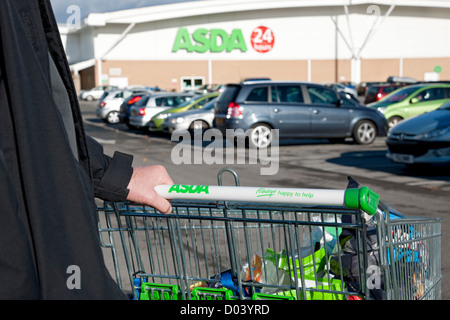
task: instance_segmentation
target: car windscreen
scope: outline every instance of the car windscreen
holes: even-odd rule
[[[448,101],[439,107],[438,109],[443,110],[450,110],[450,100]]]
[[[402,101],[407,98],[407,97],[418,89],[418,87],[408,87],[395,91],[389,95],[382,99],[382,102],[389,102],[391,103],[398,102]]]
[[[214,98],[214,99],[205,104],[201,109],[204,110],[209,110],[214,108],[215,103],[217,99],[218,98]]]

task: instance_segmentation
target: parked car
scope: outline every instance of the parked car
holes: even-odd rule
[[[200,108],[208,102],[216,98],[219,94],[217,91],[212,93],[196,97],[192,99],[185,102],[178,106],[158,113],[152,117],[150,121],[148,126],[150,131],[162,131],[162,124],[167,117],[171,114],[185,111]]]
[[[171,108],[176,107],[185,102],[193,98],[195,94],[186,92],[181,93],[173,92],[169,93],[167,92],[165,93],[154,93],[143,96],[135,105],[130,108],[130,112],[129,123],[133,127],[141,129],[148,129],[148,125],[152,117],[156,114],[160,112]]]
[[[389,129],[393,128],[397,124],[401,121],[408,118],[422,114],[429,111],[435,110],[448,100],[450,99],[450,84],[437,83],[435,84],[417,84],[408,86],[398,89],[376,103],[368,104],[367,106],[378,110],[383,113],[387,120]]]
[[[386,142],[388,149],[387,158],[395,162],[403,163],[407,165],[444,163],[445,164],[450,164],[450,101],[435,110],[403,121],[390,130]]]
[[[387,95],[400,88],[405,86],[407,84],[383,84],[381,85],[374,85],[369,87],[367,93],[366,92],[364,103],[367,104],[375,102],[380,100]]]
[[[123,101],[120,107],[119,114],[119,122],[122,123],[126,124],[130,129],[135,129],[133,126],[129,124],[129,120],[131,107],[137,103],[142,97],[143,96],[148,94],[148,92],[139,92],[141,93],[136,93],[130,96]]]
[[[114,86],[98,86],[89,90],[85,90],[81,91],[79,97],[81,100],[85,100],[90,101],[97,100],[101,98],[105,91],[109,91],[118,89],[118,87]]]
[[[357,91],[354,89],[350,87],[348,87],[338,83],[328,83],[324,85],[328,87],[329,87],[339,92],[344,92],[350,94],[356,98],[358,97]]]
[[[120,122],[119,115],[120,107],[123,101],[130,96],[136,93],[142,92],[142,89],[135,88],[137,89],[121,89],[109,91],[106,91],[100,99],[96,110],[97,116],[102,119],[106,122],[112,124],[116,124]]]
[[[215,98],[208,102],[201,108],[186,111],[172,114],[163,121],[162,127],[162,131],[166,133],[171,133],[177,130],[187,130],[192,132],[193,130],[198,129],[206,130],[213,127],[214,115],[214,106],[217,98]]]
[[[382,82],[378,81],[379,82],[362,82],[357,85],[355,89],[356,89],[358,96],[365,96],[370,87],[376,85],[386,84],[386,82]]]
[[[345,93],[339,93],[322,85],[305,82],[288,82],[262,81],[228,85],[215,104],[215,116],[214,125],[225,135],[227,129],[235,129],[236,134],[243,133],[248,140],[250,146],[261,148],[269,147],[273,138],[272,129],[279,129],[279,139],[290,138],[326,138],[332,141],[342,141],[347,137],[352,137],[357,144],[371,144],[377,136],[386,136],[386,121],[381,113],[376,110],[368,108],[358,103],[356,99],[348,99]]]

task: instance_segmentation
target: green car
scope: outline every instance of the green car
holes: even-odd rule
[[[153,116],[149,123],[149,130],[153,132],[158,131],[162,131],[162,125],[164,121],[171,113],[182,112],[189,110],[197,109],[202,107],[208,102],[217,97],[221,93],[217,92],[212,93],[193,98],[178,106],[161,112]]]
[[[382,112],[387,120],[389,129],[396,125],[399,121],[419,115],[436,109],[450,99],[450,84],[438,83],[434,84],[420,84],[410,85],[397,90],[386,96],[378,102],[366,105],[370,107],[377,109]]]

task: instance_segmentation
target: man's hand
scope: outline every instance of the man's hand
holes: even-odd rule
[[[159,165],[151,165],[153,166],[135,167],[133,170],[133,174],[128,186],[129,192],[127,200],[137,203],[150,206],[161,212],[167,214],[172,212],[172,206],[168,200],[158,195],[155,190],[154,187],[158,185],[169,185],[174,184],[164,167]]]

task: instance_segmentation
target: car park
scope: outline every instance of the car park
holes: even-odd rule
[[[376,103],[368,104],[367,106],[378,110],[383,113],[388,122],[389,130],[401,121],[436,109],[450,99],[450,84],[442,83],[435,83],[433,84],[417,84],[411,85],[398,89]]]
[[[176,107],[185,102],[193,98],[195,94],[186,92],[181,93],[173,92],[167,92],[165,93],[154,93],[143,96],[130,110],[129,123],[133,127],[141,129],[148,129],[149,122],[154,115],[162,111],[170,109]]]
[[[182,112],[195,109],[201,108],[207,103],[212,100],[216,98],[219,94],[218,92],[214,92],[209,94],[199,96],[185,102],[178,106],[158,113],[152,117],[148,125],[150,131],[162,131],[162,124],[167,117],[174,113]]]
[[[143,92],[149,92],[142,89],[136,88],[134,89],[121,89],[109,91],[105,91],[103,95],[99,100],[96,111],[97,116],[102,119],[106,122],[110,124],[116,124],[120,122],[119,115],[120,107],[123,101],[130,96],[136,93]]]
[[[215,104],[215,125],[223,134],[228,129],[234,129],[236,134],[247,138],[250,146],[264,149],[272,144],[274,129],[279,129],[279,139],[290,138],[324,138],[334,141],[342,141],[351,136],[357,144],[371,144],[377,136],[386,136],[386,121],[382,114],[376,110],[368,108],[360,104],[354,99],[348,99],[344,93],[339,93],[322,85],[306,82],[260,81],[228,85]]]
[[[90,101],[97,100],[101,98],[105,91],[109,91],[118,89],[118,87],[114,86],[105,86],[101,85],[103,86],[98,86],[93,88],[89,90],[84,90],[80,92],[79,97],[82,100]]]
[[[217,99],[216,98],[206,103],[202,108],[200,108],[186,111],[178,113],[174,113],[165,119],[162,125],[162,131],[166,133],[171,133],[178,130],[186,130],[191,131],[200,129],[203,130],[209,129],[213,127],[214,115],[214,106]]]
[[[403,163],[409,166],[413,166],[419,164],[450,164],[450,101],[433,111],[403,121],[390,130],[386,142],[388,149],[386,157],[394,162]]]

